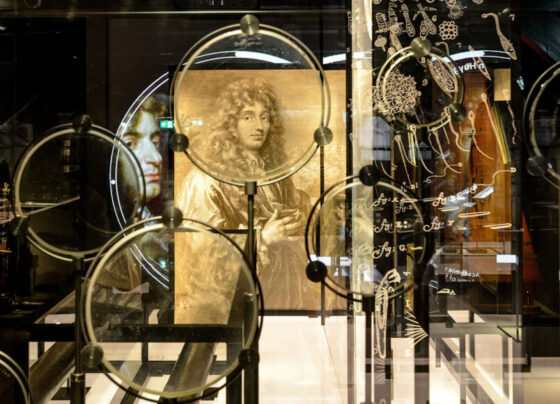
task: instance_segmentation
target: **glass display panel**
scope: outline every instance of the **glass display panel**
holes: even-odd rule
[[[3,179],[4,214],[0,282],[0,351],[11,344],[11,334],[45,338],[41,331],[67,333],[74,318],[71,267],[54,259],[97,255],[87,279],[99,270],[90,311],[113,372],[103,365],[106,374],[129,391],[123,391],[96,370],[87,369],[86,402],[169,401],[161,392],[196,402],[214,386],[224,387],[214,401],[229,401],[240,390],[259,389],[260,402],[413,403],[556,403],[560,352],[558,106],[560,2],[553,0],[526,2],[506,0],[366,0],[309,2],[253,1],[250,7],[237,7],[244,1],[100,2],[5,1],[0,3],[1,66],[0,151],[12,170],[26,147],[47,129],[85,111],[116,134],[134,152],[140,164],[127,178],[133,183],[144,174],[146,205],[136,212],[117,165],[120,159],[103,159],[103,182],[93,186],[105,199],[91,198],[92,213],[75,201],[65,204],[67,175],[60,175],[49,190],[53,156],[64,155],[65,145],[39,147],[42,162],[26,164],[32,170],[18,186],[34,206],[18,204],[31,225],[29,254],[25,239],[13,237],[8,226],[12,183]],[[209,230],[210,236],[159,228],[161,217],[128,226],[136,217],[149,218],[171,204],[229,234],[240,247],[246,243],[247,181],[256,181],[255,210],[257,265],[267,313],[265,332],[260,340],[259,380],[238,385],[236,361],[247,328],[241,319],[233,327],[243,330],[241,341],[224,342],[236,301],[218,287],[201,289],[219,303],[212,305],[186,299],[212,267],[231,266],[214,230],[193,223],[185,227]],[[244,142],[221,135],[224,112],[244,82],[273,95],[264,101],[249,95],[234,113],[236,123],[244,113],[259,115],[255,104],[277,101],[278,108],[263,108],[283,119],[282,145],[271,154],[259,143],[275,132],[264,124]],[[332,89],[332,144],[320,150],[312,134],[329,120],[320,116],[326,88],[319,65],[325,69]],[[265,225],[278,219],[288,221],[295,232],[273,246]],[[305,270],[308,256],[326,265],[325,283],[310,283]],[[244,34],[238,21],[246,12],[253,9],[263,23],[260,33]],[[352,176],[371,163],[384,179],[368,188]],[[168,151],[174,127],[191,141],[185,155]],[[3,389],[21,386],[7,367],[0,365],[0,397],[10,402]],[[408,219],[419,223],[413,232],[397,231]],[[32,340],[39,358],[50,344]],[[192,324],[206,310],[216,310],[199,321],[213,324]],[[110,255],[101,272],[97,265],[108,251]],[[308,236],[302,236],[311,209]],[[80,223],[86,210],[92,221]],[[58,395],[68,394],[64,380]],[[205,308],[191,313],[189,304]]]
[[[432,46],[431,42],[427,39],[415,38],[409,47],[403,48],[391,55],[375,74],[376,80],[373,93],[374,107],[377,113],[385,119],[390,122],[395,120],[403,125],[413,125],[418,128],[426,127],[432,130],[443,127],[452,120],[456,120],[453,114],[453,109],[462,101],[464,94],[464,85],[459,71],[452,60],[440,48]]]

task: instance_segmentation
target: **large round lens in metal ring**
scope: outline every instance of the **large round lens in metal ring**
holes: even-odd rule
[[[366,186],[357,178],[350,178],[341,182],[322,195],[311,214],[308,224],[306,240],[311,261],[321,261],[327,269],[326,281],[336,290],[367,296],[374,296],[380,287],[389,291],[389,296],[394,296],[412,285],[416,263],[422,259],[426,245],[426,238],[422,229],[423,221],[422,214],[417,201],[389,182],[383,180],[377,182],[372,186]]]
[[[316,129],[328,126],[330,110],[330,96],[326,78],[315,56],[297,39],[277,28],[261,25],[257,34],[246,35],[237,24],[215,31],[189,50],[180,64],[171,87],[176,132],[187,136],[189,143],[186,154],[198,168],[220,181],[237,185],[252,181],[264,186],[288,177],[304,165],[314,154],[318,146],[314,138]],[[177,157],[175,163],[180,163]]]
[[[84,290],[85,329],[87,342],[103,349],[102,367],[112,379],[120,385],[136,391],[139,396],[150,399],[165,398],[196,399],[209,387],[220,384],[224,377],[239,371],[239,355],[250,347],[257,333],[258,314],[257,291],[253,276],[240,250],[226,237],[210,227],[186,220],[180,227],[171,230],[160,221],[146,227],[138,226],[103,251],[104,255],[97,258],[86,279]],[[165,290],[146,268],[145,261],[156,262],[169,269],[172,290]]]
[[[28,238],[37,248],[59,259],[69,260],[77,255],[89,259],[112,237],[120,231],[122,220],[131,221],[143,213],[145,198],[145,186],[138,160],[124,143],[102,128],[93,125],[85,134],[78,134],[71,125],[63,125],[53,129],[31,145],[22,156],[14,177],[15,212],[17,216],[29,218]]]

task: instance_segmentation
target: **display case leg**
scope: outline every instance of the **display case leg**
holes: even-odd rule
[[[74,372],[71,376],[71,404],[81,404],[85,403],[85,373],[78,373]]]
[[[74,257],[72,263],[74,278],[75,300],[75,318],[74,327],[75,349],[75,367],[70,379],[71,381],[71,404],[85,404],[85,376],[81,356],[81,350],[83,345],[82,341],[81,328],[82,321],[81,298],[82,276],[84,272],[85,266],[83,257]]]
[[[372,404],[372,378],[373,374],[372,369],[373,360],[372,349],[373,330],[372,325],[372,312],[374,301],[372,297],[364,297],[363,302],[363,307],[365,314],[365,385],[365,399],[364,404]]]
[[[254,197],[257,192],[257,184],[254,182],[247,182],[245,185],[245,190],[248,200],[248,224],[247,249],[250,268],[256,277],[256,248],[254,228]],[[259,371],[258,362],[251,366],[244,369],[243,376],[244,398],[244,404],[258,404],[259,400]],[[255,351],[258,356],[258,341],[254,340],[251,346],[251,350]]]
[[[321,282],[321,316],[320,314],[321,320],[321,325],[325,327],[326,321],[326,295],[325,286],[324,282]]]
[[[227,377],[227,383],[232,382],[226,388],[226,404],[241,404],[242,400],[242,377],[238,375],[231,375]],[[232,346],[232,344],[227,344],[227,356],[228,360],[238,354],[239,350],[239,346]],[[237,380],[232,380],[233,377]]]

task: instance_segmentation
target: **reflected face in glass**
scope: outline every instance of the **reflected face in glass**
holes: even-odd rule
[[[343,224],[345,223],[346,215],[346,205],[345,200],[344,198],[340,198],[336,200],[335,211],[336,221],[338,225]]]
[[[141,164],[146,183],[146,200],[149,201],[159,195],[161,190],[161,169],[162,157],[158,149],[159,147],[160,135],[156,120],[151,113],[142,110],[139,111],[140,117],[134,128],[123,136],[125,143],[130,147],[137,157]]]
[[[252,104],[245,105],[245,107],[241,110],[237,124],[238,142],[241,145],[249,151],[256,152],[263,146],[267,138],[270,127],[270,114],[269,112],[262,103],[257,101]]]

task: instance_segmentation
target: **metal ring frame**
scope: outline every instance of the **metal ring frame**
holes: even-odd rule
[[[83,286],[81,306],[85,320],[82,326],[82,331],[85,341],[93,345],[97,345],[94,335],[94,331],[91,326],[91,317],[89,311],[85,309],[91,305],[91,296],[89,285],[95,281],[96,272],[101,269],[110,256],[111,252],[118,250],[128,242],[136,237],[154,230],[160,230],[165,228],[161,215],[140,221],[124,229],[113,237],[99,252],[88,269]],[[104,357],[98,367],[102,370],[107,377],[121,389],[134,396],[150,402],[160,402],[160,400],[148,397],[143,394],[151,394],[159,396],[162,392],[146,389],[140,391],[133,381],[122,379],[111,365],[107,366]],[[217,234],[229,242],[233,251],[240,255],[241,259],[245,264],[246,268],[250,268],[249,262],[242,249],[224,232],[198,220],[183,218],[182,225],[175,230],[193,230],[208,234]],[[246,348],[250,347],[252,342],[260,338],[264,315],[264,304],[262,290],[258,277],[253,272],[251,278],[254,283],[257,294],[257,315],[259,319],[246,344]],[[189,403],[214,395],[214,391],[200,394],[211,385],[185,392],[173,393],[164,397],[180,403]],[[238,359],[230,372],[222,375],[212,382],[212,386],[221,381],[228,376],[232,378],[218,388],[223,388],[231,384],[243,369]],[[186,222],[192,222],[196,227],[184,227]],[[148,226],[150,222],[159,222]]]
[[[381,93],[382,101],[385,102],[387,78],[399,65],[416,56],[412,49],[411,45],[396,52],[390,57],[387,60],[381,68],[377,76],[376,87],[381,86]],[[453,74],[457,68],[455,64],[443,51],[436,47],[432,47],[430,52],[425,56],[434,58],[440,62],[452,73],[457,91],[454,92],[452,103],[462,103],[464,96],[464,83],[461,75]],[[427,123],[415,123],[407,121],[402,114],[394,119],[407,126],[414,125],[418,128],[426,128],[432,130],[440,129],[450,123],[450,118],[443,111],[441,118],[435,121]],[[445,56],[449,61],[444,60]]]
[[[30,404],[31,400],[30,387],[25,373],[16,361],[4,352],[0,351],[0,366],[2,366],[11,374],[18,384],[21,389],[21,392],[25,403]]]
[[[535,82],[528,94],[523,113],[523,122],[522,126],[526,145],[530,154],[545,158],[542,153],[537,143],[535,136],[535,130],[534,121],[537,110],[538,104],[544,92],[550,83],[560,75],[560,61],[547,69]],[[560,175],[547,160],[546,174],[542,177],[552,185],[558,187],[551,178],[546,177],[547,174],[556,180],[560,180]]]
[[[309,214],[306,226],[305,237],[305,248],[309,263],[316,261],[311,258],[311,252],[313,248],[311,241],[315,234],[315,223],[325,202],[337,194],[333,192],[343,184],[348,184],[343,189],[349,189],[357,185],[361,184],[361,182],[351,183],[360,177],[356,175],[354,176],[349,176],[341,180],[330,187],[320,196],[313,206]],[[372,297],[359,292],[346,289],[342,293],[342,287],[334,281],[327,282],[328,274],[322,281],[328,289],[337,295],[350,301],[361,303],[364,299],[355,298],[354,295],[360,295],[364,297]],[[393,299],[402,295],[411,289],[414,285],[413,278],[411,282],[403,282],[406,286],[389,295],[389,299]],[[416,259],[408,253],[406,255],[412,259],[415,271],[418,262],[423,260],[427,244],[427,240],[424,234],[422,254],[421,257]],[[393,185],[388,184],[395,181],[391,178],[383,176],[383,181],[378,182],[391,189],[392,187],[400,193],[405,194],[404,192]],[[417,198],[410,198],[416,212],[422,219],[424,217],[422,209],[412,201]],[[334,286],[329,283],[333,282]],[[390,182],[384,182],[385,180]]]
[[[213,32],[204,37],[188,50],[179,63],[170,84],[170,110],[173,114],[174,120],[174,129],[177,134],[183,134],[182,127],[178,121],[177,106],[175,99],[175,88],[176,84],[180,85],[184,75],[205,48],[223,39],[237,35],[245,35],[238,24],[224,27]],[[330,119],[331,99],[329,85],[321,65],[311,50],[299,40],[285,31],[269,25],[261,24],[257,34],[264,34],[282,41],[296,49],[312,67],[316,69],[319,75],[321,90],[321,114],[319,127],[327,127]],[[259,186],[275,183],[291,176],[307,163],[314,155],[319,146],[314,140],[304,153],[291,167],[277,169],[267,173],[268,180],[264,181],[250,178],[226,178],[214,172],[211,167],[206,166],[188,147],[184,154],[202,171],[218,181],[232,185],[241,186],[248,182],[257,182]]]
[[[55,127],[46,132],[44,136],[29,146],[20,159],[16,168],[13,181],[14,185],[14,205],[15,215],[21,217],[26,217],[21,208],[20,192],[22,175],[33,156],[44,144],[58,137],[75,134],[75,130],[71,124],[64,124]],[[135,178],[138,187],[141,191],[141,197],[135,209],[135,216],[141,216],[145,203],[146,190],[145,179],[142,174],[141,165],[137,157],[120,138],[118,138],[106,129],[97,125],[93,125],[88,131],[86,135],[100,138],[118,148],[128,157],[134,166]],[[79,252],[67,250],[53,246],[38,236],[36,232],[30,227],[27,232],[27,238],[37,249],[50,256],[56,259],[64,261],[71,262],[73,258],[83,258],[86,262],[91,261],[102,247]],[[114,188],[118,186],[117,182],[113,183],[109,179],[111,195],[115,192]],[[119,165],[115,165],[114,167],[115,171]]]

